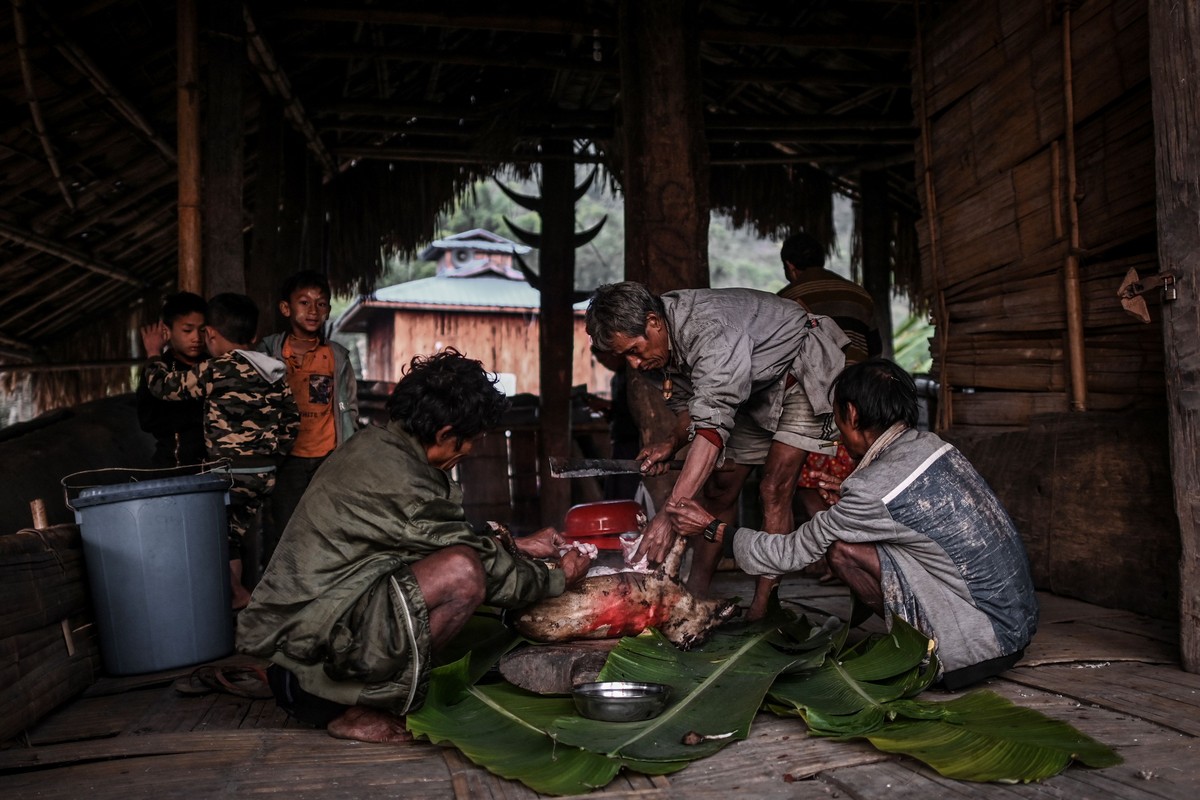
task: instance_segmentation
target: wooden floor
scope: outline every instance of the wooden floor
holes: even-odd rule
[[[597,794],[610,798],[818,798],[1064,798],[1195,799],[1200,796],[1200,677],[1178,669],[1174,627],[1130,614],[1042,594],[1041,626],[1023,664],[987,686],[1021,704],[1066,721],[1118,750],[1126,763],[1100,771],[1077,767],[1043,783],[1024,785],[973,784],[949,781],[910,759],[883,754],[866,744],[833,742],[806,736],[803,722],[760,713],[749,738],[667,777],[622,776]],[[140,799],[281,797],[286,798],[536,798],[525,786],[498,778],[467,761],[455,750],[423,744],[395,747],[347,742],[293,724],[268,700],[250,700],[226,694],[182,696],[170,684],[189,669],[134,678],[104,679],[0,752],[0,798]],[[782,596],[814,619],[847,612],[845,589],[824,587],[807,578],[788,578]],[[724,589],[748,598],[748,583],[726,573]]]

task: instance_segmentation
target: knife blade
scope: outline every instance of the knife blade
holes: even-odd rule
[[[595,477],[624,474],[641,474],[640,461],[629,459],[571,458],[550,456],[549,459],[551,476],[561,478]],[[667,462],[670,469],[678,470],[683,466],[683,460]]]

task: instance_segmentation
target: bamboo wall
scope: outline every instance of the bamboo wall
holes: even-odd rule
[[[932,345],[935,372],[957,390],[970,387],[973,393],[954,392],[944,424],[1001,431],[1026,428],[1034,414],[1068,410],[1067,326],[1063,271],[1070,241],[1061,20],[1037,1],[969,0],[955,5],[924,34],[924,76],[916,75],[915,105],[928,122],[932,195],[922,196],[927,218],[920,223],[923,275],[939,325]],[[1088,409],[1124,410],[1161,405],[1165,393],[1160,325],[1144,325],[1125,314],[1115,296],[1122,278],[1131,266],[1143,276],[1156,271],[1154,161],[1145,0],[1090,0],[1072,13],[1071,30],[1082,299]],[[931,198],[937,209],[935,232],[927,224]],[[925,171],[924,155],[918,147],[918,176]]]
[[[493,311],[403,310],[389,314],[380,312],[372,316],[368,333],[368,355],[364,370],[364,379],[374,381],[399,381],[402,367],[416,354],[430,354],[451,346],[480,361],[488,371],[516,375],[516,392],[538,394],[540,390],[538,332],[537,314]],[[587,385],[590,392],[608,394],[611,373],[595,361],[590,352],[582,314],[575,317],[572,385]]]
[[[963,0],[925,30],[916,61],[914,103],[924,136],[918,148],[918,177],[926,179],[921,198],[925,218],[918,224],[924,280],[935,316],[934,371],[944,387],[939,428],[968,455],[1000,495],[1025,540],[1038,588],[1168,619],[1177,610],[1179,533],[1171,502],[1161,315],[1157,296],[1147,295],[1153,322],[1145,325],[1123,312],[1116,294],[1130,267],[1144,277],[1157,271],[1154,148],[1146,0],[1091,0],[1070,11],[1070,39],[1065,43],[1059,5],[1035,0]],[[1070,52],[1078,238],[1078,263],[1086,402],[1073,410],[1065,279],[1072,240],[1064,53]]]

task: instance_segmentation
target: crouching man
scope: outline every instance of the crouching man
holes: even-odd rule
[[[837,502],[788,535],[771,535],[746,529],[735,530],[717,521],[692,500],[676,501],[667,509],[677,532],[719,542],[731,538],[737,565],[750,574],[794,572],[827,554],[832,572],[887,622],[898,616],[937,642],[944,687],[955,690],[1006,670],[1020,659],[1036,628],[1038,609],[1026,551],[1013,523],[990,487],[959,451],[933,434],[916,431],[917,401],[915,385],[908,374],[887,359],[872,359],[844,369],[832,386],[834,417],[843,444],[858,466],[841,484]]]
[[[273,661],[267,675],[279,706],[300,721],[325,728],[335,737],[377,742],[408,742],[404,715],[423,705],[433,653],[455,636],[482,602],[513,608],[559,593],[586,574],[588,558],[573,550],[557,561],[559,534],[549,528],[517,542],[522,554],[511,554],[493,538],[477,534],[465,520],[461,487],[447,474],[499,420],[508,402],[479,363],[448,349],[433,356],[414,358],[388,402],[389,425],[363,430],[333,452],[317,472],[287,526],[249,606],[239,614],[237,636],[239,651]],[[551,562],[532,561],[524,556],[555,557]]]

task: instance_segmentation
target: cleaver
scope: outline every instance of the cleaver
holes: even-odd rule
[[[571,458],[550,456],[549,460],[551,476],[561,478],[593,477],[624,474],[641,474],[640,466],[642,462],[631,459]],[[667,463],[670,469],[677,470],[682,467],[684,461],[676,460]]]

